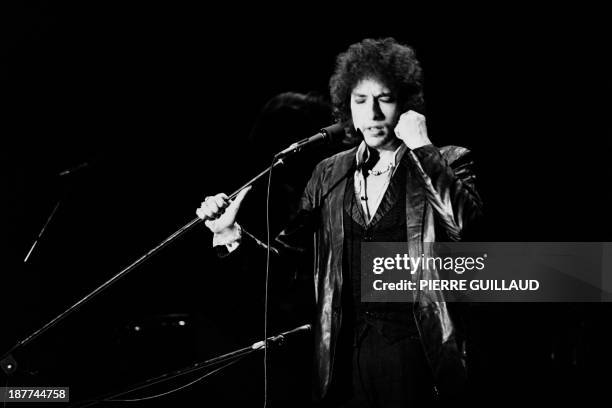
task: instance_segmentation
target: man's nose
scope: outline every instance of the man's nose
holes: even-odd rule
[[[384,115],[380,107],[380,105],[377,99],[373,99],[371,106],[372,121],[373,120],[382,120],[384,119]]]

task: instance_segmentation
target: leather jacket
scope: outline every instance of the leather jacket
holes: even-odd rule
[[[333,371],[335,350],[342,321],[341,295],[343,284],[342,268],[343,262],[343,201],[347,178],[355,171],[355,156],[357,147],[335,155],[319,163],[315,169],[301,199],[298,217],[275,239],[283,248],[304,251],[311,244],[314,233],[314,274],[316,317],[313,325],[315,354],[314,361],[316,376],[314,387],[314,399],[323,399],[329,388]],[[406,181],[406,222],[408,255],[415,258],[422,254],[429,257],[427,242],[461,240],[466,228],[480,216],[482,203],[475,187],[471,155],[468,149],[455,146],[438,147],[428,145],[406,152],[410,159]],[[424,290],[415,293],[413,315],[438,390],[443,394],[450,394],[462,387],[465,380],[465,354],[460,350],[457,331],[441,292]],[[427,269],[412,275],[412,279],[437,279],[437,270]],[[308,231],[308,239],[304,239],[304,231]]]

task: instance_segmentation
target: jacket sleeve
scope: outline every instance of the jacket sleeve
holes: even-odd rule
[[[440,149],[430,144],[408,151],[424,186],[427,199],[434,211],[440,225],[444,230],[451,241],[458,241],[464,239],[467,232],[473,228],[482,214],[482,202],[475,185],[474,165],[471,152],[466,148],[451,146]]]
[[[218,257],[223,258],[237,251],[239,251],[244,237],[249,241],[265,249],[268,247],[266,243],[259,239],[237,223],[236,222],[237,229],[236,227],[237,233],[226,241],[228,242],[223,242],[221,238],[217,240],[213,239],[213,246],[216,250]],[[277,256],[279,252],[278,249],[271,245],[270,246],[271,252]],[[217,239],[217,236],[213,237]]]
[[[282,251],[289,251],[295,253],[305,253],[313,244],[313,235],[320,218],[320,212],[318,203],[320,192],[320,183],[326,161],[318,164],[313,172],[309,181],[302,195],[297,213],[285,228],[280,232],[275,241],[278,248]]]

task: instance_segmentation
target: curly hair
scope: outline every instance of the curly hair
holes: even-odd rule
[[[347,51],[338,55],[335,70],[329,82],[331,100],[333,105],[335,119],[342,123],[351,119],[350,108],[350,98],[352,90],[362,79],[371,78],[381,81],[397,95],[398,103],[402,112],[412,109],[420,111],[424,108],[423,89],[423,73],[419,62],[416,58],[415,51],[411,47],[400,44],[393,38],[386,38],[382,39],[365,39],[358,43],[352,44]]]

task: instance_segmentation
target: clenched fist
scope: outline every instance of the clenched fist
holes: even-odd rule
[[[230,201],[227,195],[223,193],[208,197],[202,202],[200,207],[196,210],[196,214],[200,219],[205,220],[205,225],[215,234],[221,233],[225,230],[234,228],[237,214],[241,204],[248,191],[252,188],[248,187],[239,192],[234,200]]]
[[[409,149],[413,149],[430,144],[432,144],[428,137],[425,120],[425,116],[411,110],[409,110],[401,115],[397,124],[394,130],[397,137],[403,141]]]

